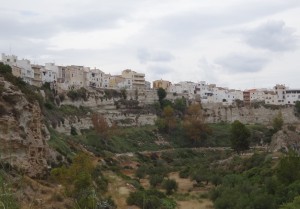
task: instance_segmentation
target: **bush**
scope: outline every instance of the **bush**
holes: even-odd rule
[[[150,177],[149,182],[152,187],[156,187],[157,186],[163,182],[164,176],[160,175],[154,175]]]
[[[272,124],[273,127],[275,131],[276,132],[282,129],[282,127],[284,122],[282,117],[282,113],[280,111],[277,116],[273,119]]]
[[[182,178],[188,178],[190,174],[190,169],[189,168],[185,168],[179,172],[179,177]]]
[[[166,193],[167,195],[171,195],[173,192],[177,191],[178,185],[176,181],[172,179],[166,179],[168,180],[164,180],[163,183],[163,187],[166,191]]]
[[[171,206],[175,205],[176,207],[176,203],[171,199],[166,198],[166,196],[161,192],[157,190],[145,190],[143,191],[139,191],[131,193],[127,199],[127,204],[130,205],[136,205],[141,208],[148,209],[158,209],[165,208],[165,207],[162,206],[169,206],[165,209],[172,209],[176,208]]]
[[[47,109],[51,110],[54,109],[54,105],[53,104],[49,102],[45,102],[44,105]]]
[[[67,95],[72,101],[76,101],[80,99],[84,99],[82,100],[87,101],[88,99],[88,93],[86,89],[82,87],[83,88],[81,88],[77,90],[70,90],[67,94]]]
[[[0,198],[1,208],[18,209],[19,207],[15,197],[13,192],[12,194],[12,189],[10,184],[3,178],[1,174],[0,175]]]
[[[139,167],[136,171],[135,176],[140,179],[144,178],[146,175],[147,170],[145,166],[143,166]]]
[[[73,126],[71,126],[71,135],[74,135],[72,136],[77,135],[78,135],[76,128]]]

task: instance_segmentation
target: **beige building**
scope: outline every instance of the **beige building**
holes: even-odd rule
[[[65,70],[65,82],[64,82],[68,87],[70,89],[78,89],[85,86],[86,80],[86,75],[85,70],[86,70],[83,66],[79,66],[71,65],[72,66],[67,66]]]
[[[39,65],[32,65],[32,68],[34,72],[34,78],[32,80],[32,85],[39,87],[43,86],[42,85],[42,76],[43,66]]]
[[[132,79],[132,89],[145,89],[145,74],[143,73],[138,73],[129,69],[127,69],[122,71],[122,77],[126,79]]]
[[[125,81],[126,79],[124,78],[120,75],[113,75],[115,76],[111,76],[109,80],[109,88],[118,88],[119,84]]]
[[[172,84],[171,82],[164,80],[160,79],[162,80],[159,80],[153,81],[153,89],[164,88],[162,89],[167,90]]]
[[[280,84],[276,84],[276,87],[275,85],[274,90],[277,96],[277,99],[278,105],[283,105],[286,98],[286,89],[285,85]]]
[[[276,105],[278,104],[277,100],[278,100],[276,93],[273,91],[267,91],[263,92],[265,93],[265,104],[269,104]]]

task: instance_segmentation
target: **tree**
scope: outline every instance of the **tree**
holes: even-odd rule
[[[251,135],[249,130],[244,124],[237,120],[231,124],[230,132],[231,136],[230,137],[231,145],[232,149],[236,151],[239,155],[239,153],[248,149],[249,149],[249,138]]]
[[[294,198],[293,202],[289,203],[287,203],[281,206],[280,209],[299,209],[300,207],[300,196],[298,196]]]
[[[281,111],[280,111],[277,116],[273,119],[272,124],[275,131],[276,132],[280,130],[281,130],[282,127],[284,122],[283,120]]]
[[[104,116],[99,114],[93,114],[92,117],[92,121],[95,131],[100,135],[106,146],[107,146],[107,142],[109,138],[109,130],[110,128]]]
[[[171,106],[165,106],[162,113],[162,117],[156,120],[156,125],[161,132],[171,133],[169,132],[176,128],[177,123],[174,110]]]
[[[164,98],[165,98],[167,94],[165,90],[163,88],[159,88],[157,91],[157,96],[158,94],[159,101],[161,105],[162,108],[162,102]]]
[[[183,113],[184,113],[187,107],[186,99],[184,98],[177,98],[176,100],[175,98],[174,105],[174,109],[175,109]]]
[[[60,168],[56,168],[51,171],[51,176],[60,183],[64,186],[67,195],[73,198],[76,203],[81,207],[88,208],[94,208],[92,198],[93,200],[93,183],[91,174],[94,169],[91,158],[85,153],[80,153],[74,157],[71,165],[68,169],[64,166]]]
[[[282,158],[281,159],[278,166],[277,171],[277,176],[280,181],[285,184],[290,184],[298,180],[300,180],[300,158],[298,154],[293,152],[290,152],[288,155]]]
[[[202,109],[200,104],[193,104],[188,107],[183,123],[183,126],[185,133],[192,142],[194,145],[198,142],[202,141],[203,140],[207,137],[207,135],[211,133],[211,129],[209,127],[205,122],[204,117],[202,113]]]
[[[178,185],[176,181],[172,179],[167,179],[163,181],[163,187],[166,191],[167,196],[168,195],[170,195],[174,192],[177,191],[178,187]]]

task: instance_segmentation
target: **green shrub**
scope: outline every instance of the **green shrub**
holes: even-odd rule
[[[76,128],[73,126],[71,126],[71,135],[76,136],[74,135],[78,135]]]
[[[178,185],[176,181],[172,179],[167,179],[163,181],[163,185],[162,185],[165,190],[166,190],[166,194],[169,195],[170,195],[174,192],[177,191],[178,187]]]
[[[54,109],[54,105],[53,104],[49,102],[45,102],[44,105],[47,109],[51,110]]]
[[[150,177],[149,182],[152,187],[155,187],[159,185],[163,182],[164,176],[160,175],[153,175],[151,176]]]
[[[179,177],[182,178],[188,178],[190,174],[190,169],[191,168],[187,167],[185,168],[179,172]]]
[[[176,207],[176,203],[171,199],[167,198],[163,193],[157,190],[144,190],[142,191],[138,191],[131,193],[127,199],[127,204],[130,205],[136,205],[141,208],[148,209],[162,209],[160,208],[169,209],[173,209]]]
[[[76,90],[70,90],[67,94],[67,95],[72,101],[76,101],[82,99],[85,101],[89,100],[88,99],[88,93],[86,89],[82,87],[80,89]]]
[[[18,203],[15,196],[15,192],[14,194],[13,191],[9,182],[8,182],[3,178],[1,174],[0,175],[0,204],[1,202],[0,207],[1,208],[18,209],[19,207]]]

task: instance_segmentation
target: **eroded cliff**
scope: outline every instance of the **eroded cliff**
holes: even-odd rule
[[[0,85],[0,94],[1,92],[0,101],[0,158],[2,163],[5,163],[11,166],[25,174],[31,177],[41,177],[47,173],[50,162],[56,158],[57,153],[48,146],[47,142],[50,138],[47,128],[43,122],[43,117],[38,101],[28,101],[23,93],[15,86],[1,78]]]

